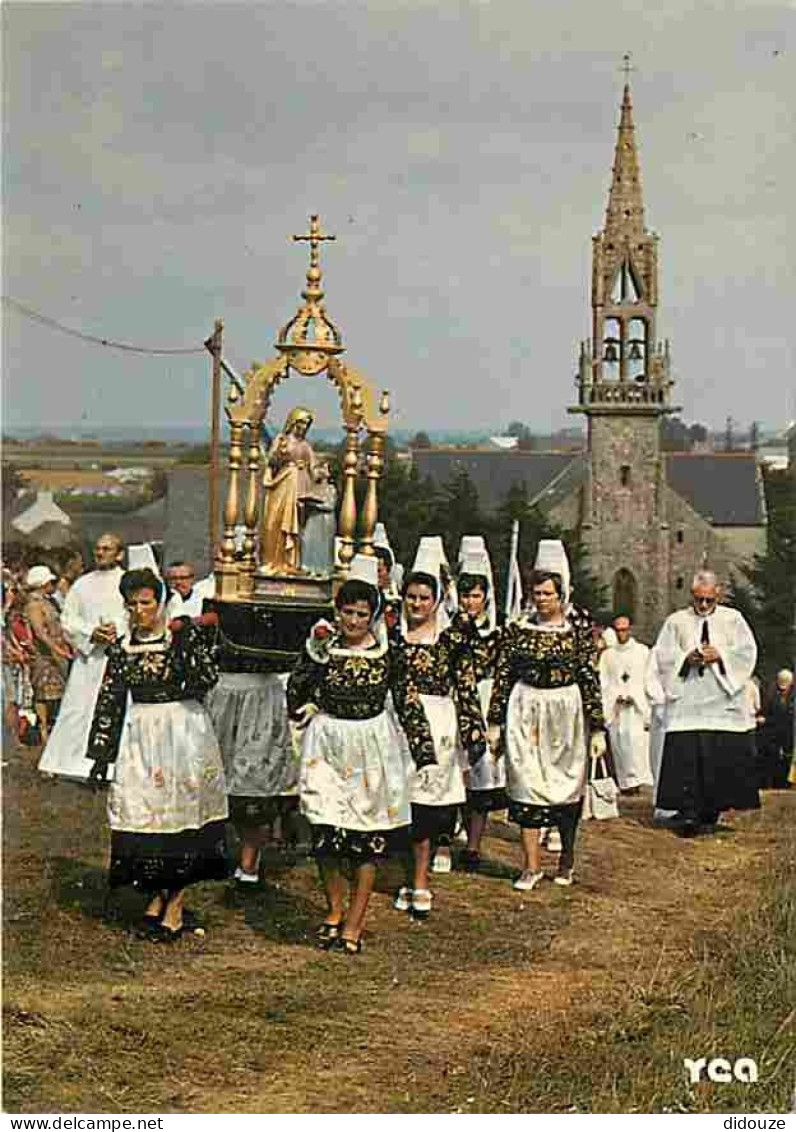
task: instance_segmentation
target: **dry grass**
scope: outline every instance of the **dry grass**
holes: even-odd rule
[[[163,950],[134,939],[128,928],[141,903],[128,893],[111,919],[105,914],[104,865],[107,843],[103,798],[71,784],[38,781],[35,752],[11,750],[5,792],[5,1108],[12,1111],[182,1112],[783,1111],[792,1089],[786,1057],[793,1048],[795,904],[792,878],[796,843],[791,825],[796,795],[767,795],[763,814],[735,817],[735,832],[687,843],[649,827],[647,802],[633,798],[623,819],[584,830],[576,887],[568,891],[549,885],[523,898],[507,883],[520,857],[512,828],[493,823],[486,847],[491,866],[485,875],[439,877],[434,916],[427,925],[412,925],[390,908],[389,891],[397,875],[384,875],[374,901],[364,954],[356,960],[315,951],[311,936],[324,911],[313,866],[305,860],[269,859],[269,887],[244,901],[217,885],[195,889],[191,902],[206,918],[208,934]],[[681,1059],[700,1055],[756,1056],[762,1074],[758,1086],[687,1085]]]

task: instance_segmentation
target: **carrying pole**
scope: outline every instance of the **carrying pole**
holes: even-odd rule
[[[221,359],[223,326],[222,320],[215,320],[213,335],[204,343],[212,356],[210,463],[209,518],[209,555],[212,569],[219,543],[220,477],[221,369],[222,365]]]

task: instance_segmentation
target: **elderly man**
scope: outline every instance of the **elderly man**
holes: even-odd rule
[[[169,617],[196,617],[202,614],[203,599],[213,597],[215,590],[215,581],[212,575],[197,582],[194,568],[191,564],[181,560],[175,560],[170,563],[164,574],[170,593],[167,609]]]
[[[666,704],[666,736],[656,805],[680,812],[682,834],[689,837],[703,830],[713,830],[722,810],[759,808],[754,751],[749,725],[746,686],[754,670],[757,657],[755,638],[739,611],[719,605],[719,586],[714,572],[700,571],[693,578],[691,607],[673,613],[665,621],[653,650]]]
[[[796,701],[794,691],[794,673],[788,669],[782,669],[777,673],[774,686],[767,691],[763,702],[759,740],[762,763],[762,783],[763,788],[788,789],[789,777],[794,741],[794,705]]]
[[[92,764],[85,756],[96,701],[105,669],[107,647],[127,630],[126,610],[118,587],[123,572],[120,566],[124,546],[118,535],[109,532],[101,535],[94,546],[95,569],[74,582],[66,595],[60,623],[76,653],[66,686],[58,716],[39,764],[39,771],[86,782]]]
[[[628,616],[620,615],[612,621],[617,643],[601,653],[599,664],[604,716],[607,721],[615,772],[620,790],[626,793],[637,793],[641,785],[652,785],[649,738],[650,709],[645,687],[645,675],[649,651],[648,647],[633,638],[631,621]]]

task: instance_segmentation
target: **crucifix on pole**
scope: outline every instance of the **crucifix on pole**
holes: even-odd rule
[[[310,216],[310,233],[302,235],[292,235],[293,242],[310,242],[310,269],[316,269],[319,267],[319,253],[318,249],[321,242],[336,240],[336,236],[324,234],[321,229],[320,222],[318,213]]]

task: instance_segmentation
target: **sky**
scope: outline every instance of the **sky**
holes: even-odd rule
[[[3,294],[85,334],[147,347],[198,348],[222,317],[225,355],[238,370],[273,356],[276,334],[298,305],[309,253],[289,237],[305,231],[313,211],[337,240],[321,249],[327,310],[343,333],[347,361],[379,388],[391,389],[394,427],[498,430],[517,418],[539,433],[578,422],[565,411],[574,399],[578,342],[590,332],[591,237],[604,222],[623,81],[622,54],[632,53],[631,81],[647,227],[660,233],[659,336],[671,339],[676,395],[684,419],[722,428],[727,416],[777,429],[796,414],[793,322],[796,300],[793,204],[796,101],[796,1],[641,0],[344,0],[243,3],[13,3],[3,3]],[[21,317],[3,306],[3,426],[194,426],[209,414],[209,355],[139,356],[83,342]],[[336,421],[336,397],[322,378],[297,378],[281,386],[273,405],[275,419],[297,402],[315,408],[319,427]]]

